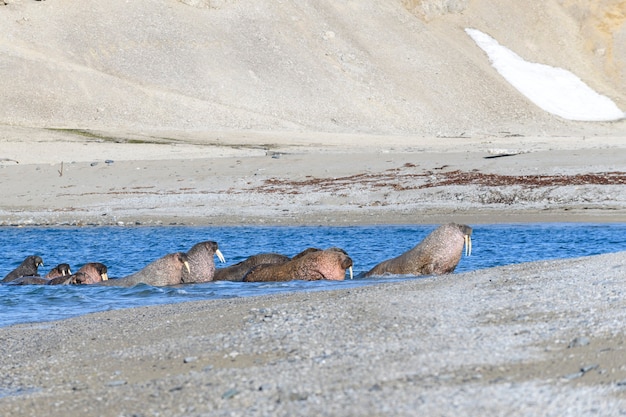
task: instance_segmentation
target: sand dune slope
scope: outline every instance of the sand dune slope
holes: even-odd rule
[[[458,136],[510,132],[521,134],[577,132],[589,129],[589,125],[568,122],[543,112],[511,87],[490,65],[485,55],[463,31],[470,26],[485,32],[528,60],[566,68],[622,108],[626,107],[624,2],[619,0],[517,1],[410,0],[337,2],[328,0],[305,1],[233,0],[154,0],[138,2],[82,0],[10,0],[0,10],[0,78],[2,85],[0,123],[25,126],[144,130],[267,130],[345,132]],[[624,129],[622,121],[607,127]]]

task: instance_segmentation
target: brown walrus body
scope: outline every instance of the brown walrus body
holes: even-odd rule
[[[48,285],[58,285],[81,284],[94,284],[109,280],[108,279],[108,270],[105,264],[97,262],[85,263],[75,274],[67,276],[61,276],[51,279],[48,283]]]
[[[308,250],[296,256],[290,261],[280,264],[262,264],[255,267],[248,272],[244,278],[244,282],[264,282],[279,281],[302,280],[344,280],[347,269],[352,267],[353,263],[351,258],[343,250],[336,248],[332,248],[325,250]]]
[[[188,259],[189,271],[183,270],[182,283],[200,283],[212,281],[214,279],[215,265],[214,256],[217,256],[220,262],[225,262],[224,258],[215,241],[206,241],[195,244],[186,254]]]
[[[444,274],[453,272],[460,260],[465,246],[467,255],[471,254],[471,226],[450,223],[439,227],[432,232],[421,242],[417,246],[395,258],[380,262],[363,276],[375,276],[395,274],[428,275]]]
[[[139,271],[131,275],[121,278],[111,279],[97,283],[100,285],[130,287],[142,283],[154,286],[166,286],[183,284],[183,270],[189,270],[188,259],[186,253],[179,252],[166,255],[152,262]]]
[[[12,281],[21,277],[38,277],[38,267],[43,265],[43,261],[41,257],[35,255],[31,255],[26,258],[20,265],[4,277],[0,282],[7,283]]]
[[[241,282],[248,271],[257,266],[263,264],[281,264],[289,261],[290,257],[276,253],[264,253],[251,256],[245,260],[225,268],[219,268],[215,270],[214,281],[226,281]]]
[[[35,276],[23,276],[11,281],[7,284],[16,285],[45,285],[49,284],[50,280],[55,278],[64,277],[68,277],[71,273],[70,266],[65,263],[58,265],[52,269],[48,273],[45,277]]]

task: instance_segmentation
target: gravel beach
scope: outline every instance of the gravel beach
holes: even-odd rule
[[[529,263],[412,281],[348,290],[198,302],[97,313],[58,322],[21,325],[0,329],[2,385],[0,409],[1,415],[56,416],[250,415],[267,416],[310,415],[417,415],[546,416],[619,415],[626,412],[626,375],[624,343],[626,252],[572,260]]]

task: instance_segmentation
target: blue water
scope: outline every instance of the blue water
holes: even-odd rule
[[[368,270],[380,261],[396,256],[414,246],[437,226],[431,225],[405,226],[309,227],[106,227],[80,228],[0,228],[0,278],[19,265],[26,256],[36,254],[43,258],[45,266],[39,269],[42,276],[59,263],[69,263],[74,271],[87,262],[101,262],[107,265],[111,277],[125,276],[140,269],[148,263],[170,252],[186,251],[198,241],[216,240],[227,261],[223,266],[234,264],[254,254],[265,252],[277,252],[291,256],[308,247],[326,248],[336,246],[345,249],[353,260],[355,275]],[[418,278],[399,277],[334,282],[238,283],[223,282],[159,288],[142,285],[132,288],[84,286],[0,286],[0,327],[18,323],[54,320],[100,311],[148,305],[230,297],[242,297],[281,292],[308,291],[342,288],[385,282]],[[472,257],[462,257],[455,273],[503,265],[539,260],[576,257],[626,250],[626,224],[507,224],[507,225],[474,225]]]

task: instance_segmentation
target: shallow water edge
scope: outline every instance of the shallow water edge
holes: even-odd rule
[[[108,266],[110,277],[121,277],[132,273],[167,253],[187,250],[199,241],[216,240],[228,263],[219,266],[231,265],[257,253],[276,252],[291,256],[308,247],[328,248],[335,245],[346,250],[353,260],[355,275],[368,270],[378,262],[394,257],[416,245],[438,225],[372,226],[281,226],[191,227],[187,226],[163,227],[121,227],[117,226],[44,228],[38,227],[0,228],[0,246],[5,256],[0,268],[0,275],[4,276],[30,254],[42,255],[45,266],[39,270],[44,274],[58,263],[67,262],[76,270],[85,262],[101,262]],[[56,320],[97,311],[197,300],[240,297],[289,292],[330,290],[402,280],[421,279],[413,276],[399,276],[390,278],[360,279],[333,282],[239,283],[221,282],[160,288],[142,285],[131,288],[120,288],[85,286],[0,286],[0,305],[5,313],[0,319],[0,327],[16,323]],[[462,258],[455,273],[538,260],[578,257],[626,250],[626,223],[536,223],[532,224],[474,224],[472,256]]]

